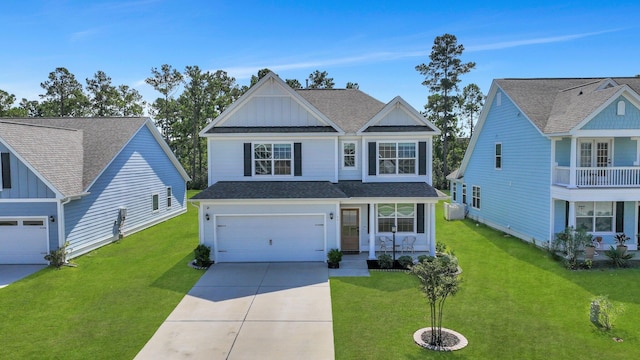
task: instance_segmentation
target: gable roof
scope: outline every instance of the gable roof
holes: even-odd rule
[[[637,96],[640,92],[640,77],[621,77],[619,78],[551,78],[529,79],[498,79],[494,81],[534,125],[544,134],[548,134],[568,132],[599,108],[609,101],[618,96],[620,92],[626,89],[632,92]]]
[[[389,102],[363,126],[358,131],[359,134],[365,132],[411,132],[416,131],[431,132],[436,135],[440,134],[440,130],[415,109],[399,96],[397,96]],[[380,123],[396,109],[400,110],[402,114],[406,116],[410,124],[390,125],[380,125]]]
[[[142,127],[147,126],[184,179],[189,180],[188,176],[149,119],[142,117],[133,118],[116,117],[112,118],[20,118],[1,120],[5,127],[0,129],[0,138],[5,139],[16,152],[64,196],[80,195],[84,193]]]

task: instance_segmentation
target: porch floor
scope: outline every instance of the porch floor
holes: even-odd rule
[[[370,276],[366,260],[368,260],[369,252],[363,252],[356,254],[344,254],[339,269],[329,269],[329,277],[366,277]],[[396,251],[396,259],[403,255],[407,255],[411,256],[415,259],[421,255],[429,255],[428,252],[417,251],[413,253],[407,252]],[[382,251],[376,251],[376,257],[379,255],[385,253]],[[392,254],[391,252],[387,251],[387,254]]]

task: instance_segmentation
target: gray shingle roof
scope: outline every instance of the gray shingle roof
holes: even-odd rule
[[[640,93],[640,78],[553,78],[531,79],[497,79],[496,82],[525,114],[544,134],[557,133],[569,131],[605,102],[624,85],[628,85],[635,92]],[[619,85],[598,90],[599,87],[610,79]]]
[[[326,181],[221,181],[212,185],[206,189],[191,198],[195,200],[212,199],[319,199],[346,198],[346,195],[337,187],[330,182]]]
[[[217,126],[209,129],[206,133],[323,133],[328,132],[335,133],[336,131],[333,127],[329,126],[265,126],[257,127],[233,126],[235,127],[227,126]]]
[[[65,164],[57,164],[52,161],[39,161],[35,159],[28,159],[29,162],[66,196],[79,194],[86,189],[146,122],[147,118],[18,118],[5,120],[19,124],[21,135],[26,139],[41,134],[37,141],[22,144],[21,149],[15,149],[21,153],[32,153],[47,159],[58,159]],[[73,137],[75,141],[80,141],[80,148],[75,142],[72,148],[64,150],[70,143],[69,137]],[[73,168],[73,171],[64,170],[65,166]],[[4,138],[5,134],[0,131],[0,137]],[[60,182],[54,179],[65,179]],[[66,134],[77,134],[72,136]]]
[[[378,197],[401,198],[415,198],[438,197],[442,194],[429,184],[422,182],[387,182],[365,183],[361,181],[339,181],[337,185],[349,198],[374,198]]]
[[[372,118],[384,108],[385,104],[363,92],[356,89],[295,89],[297,93],[310,103],[347,133],[355,133],[367,123]]]

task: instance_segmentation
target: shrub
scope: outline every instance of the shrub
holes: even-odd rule
[[[605,251],[605,254],[610,260],[613,265],[619,268],[622,267],[627,267],[629,259],[633,258],[634,254],[627,253],[625,249],[621,248],[615,248],[612,246],[610,246],[610,249]]]
[[[590,245],[593,243],[591,234],[587,233],[584,229],[577,230],[572,227],[568,227],[563,231],[555,234],[555,238],[552,247],[552,251],[562,251],[565,256],[565,266],[570,269],[575,269],[579,267],[578,257],[579,253],[583,250],[586,245]]]
[[[207,267],[209,266],[213,263],[210,259],[211,248],[203,244],[199,244],[194,250],[195,261],[195,265],[199,267]]]
[[[383,269],[389,269],[393,267],[393,261],[391,255],[386,254],[382,254],[378,256],[378,263],[380,268]]]
[[[422,262],[430,256],[424,255],[419,255],[417,258],[417,259],[419,263]]]
[[[70,242],[66,241],[64,245],[55,250],[51,250],[50,253],[44,256],[44,259],[50,262],[50,265],[54,267],[59,270],[66,262],[66,257],[68,253],[67,248]]]
[[[595,324],[607,330],[611,329],[617,317],[624,312],[624,308],[623,304],[614,305],[609,299],[607,295],[600,295],[593,298],[591,302],[590,313],[590,320]]]
[[[441,242],[436,242],[436,252],[439,253],[446,253],[447,251],[447,245]]]
[[[330,249],[327,255],[328,261],[330,263],[336,264],[340,262],[342,260],[343,254],[339,249],[335,248],[331,249]]]
[[[411,256],[403,255],[405,256],[400,256],[397,260],[399,264],[405,268],[409,268],[409,266],[413,265],[413,259]]]

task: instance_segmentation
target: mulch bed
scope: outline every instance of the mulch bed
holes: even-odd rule
[[[408,269],[400,265],[398,261],[396,260],[393,267],[389,269],[386,269],[380,268],[379,264],[377,260],[367,260],[368,269],[371,270],[404,270],[402,271],[408,270]]]

